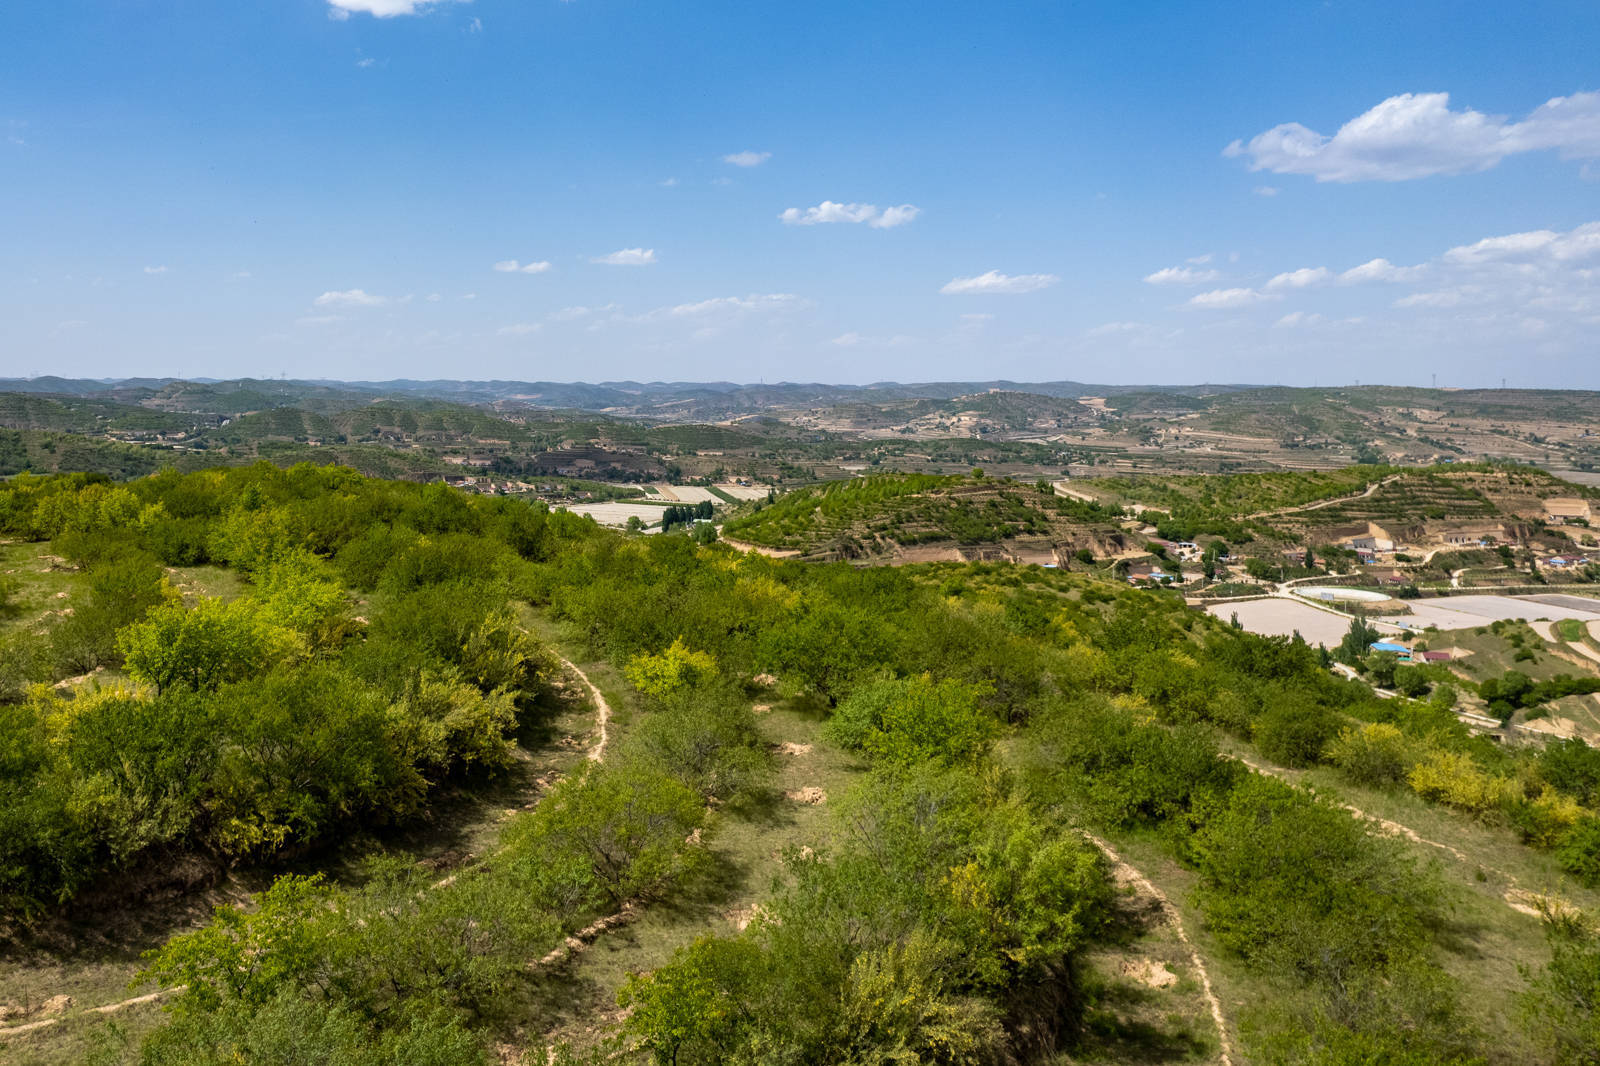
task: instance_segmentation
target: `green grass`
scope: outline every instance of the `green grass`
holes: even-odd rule
[[[1587,633],[1587,627],[1584,621],[1577,619],[1563,619],[1554,623],[1554,630],[1561,640],[1572,642],[1580,642],[1586,639]]]
[[[823,715],[807,704],[785,701],[756,716],[764,737],[774,749],[784,743],[812,746],[809,751],[790,755],[777,751],[768,794],[760,801],[717,811],[707,840],[715,863],[707,877],[670,900],[654,903],[628,924],[608,932],[560,967],[546,996],[537,997],[528,1023],[543,1020],[549,1028],[537,1044],[565,1040],[584,1045],[605,1034],[590,1032],[598,1020],[609,1020],[616,1012],[616,996],[630,973],[652,970],[668,963],[675,951],[703,935],[732,935],[771,891],[782,870],[778,857],[787,847],[822,846],[830,835],[829,806],[866,772],[859,760],[826,743],[821,736]],[[785,794],[809,787],[821,788],[830,802],[808,804],[785,798]]]
[[[18,587],[9,614],[0,618],[0,630],[8,627],[36,629],[48,623],[55,613],[66,607],[74,591],[81,583],[83,575],[52,553],[48,542],[0,544],[0,576],[16,582]]]

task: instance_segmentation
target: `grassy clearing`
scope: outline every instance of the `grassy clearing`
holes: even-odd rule
[[[0,575],[18,583],[12,609],[7,615],[0,615],[0,628],[40,628],[64,607],[81,580],[82,574],[51,553],[49,543],[0,543]]]
[[[543,1022],[545,1030],[533,1043],[539,1046],[564,1040],[583,1046],[604,1037],[618,1016],[616,996],[630,974],[656,969],[669,961],[675,951],[703,935],[730,935],[739,931],[773,889],[781,871],[780,855],[788,848],[825,845],[829,834],[829,805],[784,798],[807,788],[821,789],[831,802],[864,774],[866,766],[821,739],[823,715],[806,704],[788,700],[758,714],[757,720],[775,758],[771,787],[761,801],[720,811],[708,841],[715,860],[711,874],[670,901],[652,904],[629,923],[607,933],[550,974],[523,1025]]]
[[[1457,649],[1471,654],[1452,662],[1451,666],[1476,682],[1499,676],[1510,670],[1522,672],[1537,681],[1575,672],[1575,666],[1564,659],[1551,655],[1546,642],[1523,623],[1512,623],[1504,627],[1500,635],[1485,627],[1431,633],[1426,636],[1428,647],[1434,650]]]

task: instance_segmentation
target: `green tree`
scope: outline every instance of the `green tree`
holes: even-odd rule
[[[829,735],[844,747],[861,750],[875,759],[906,765],[940,760],[969,765],[983,758],[999,732],[999,722],[981,705],[990,688],[953,680],[936,681],[928,673],[913,678],[877,682],[861,686],[837,708],[827,727]]]
[[[619,907],[629,900],[656,894],[704,864],[704,852],[690,837],[705,824],[704,799],[668,775],[644,768],[592,764],[558,784],[530,816],[516,824],[506,836],[515,865],[527,876],[534,899],[561,914],[578,915],[586,909]]]
[[[144,621],[128,626],[118,634],[117,645],[133,678],[154,686],[160,692],[177,685],[197,690],[213,689],[224,683],[252,676],[277,663],[291,660],[303,654],[304,642],[297,634],[262,617],[259,607],[246,599],[226,603],[218,599],[202,599],[192,610],[175,603],[152,610]]]

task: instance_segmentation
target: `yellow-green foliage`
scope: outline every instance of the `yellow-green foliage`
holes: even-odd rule
[[[679,637],[663,652],[655,655],[643,654],[633,657],[625,668],[625,673],[630,683],[643,694],[659,699],[664,699],[685,688],[693,687],[715,675],[716,663],[711,654],[690,650]]]
[[[1398,727],[1388,723],[1372,723],[1345,730],[1327,746],[1326,757],[1347,775],[1358,782],[1372,785],[1395,783],[1405,780],[1419,757],[1418,745],[1404,734]]]
[[[177,685],[199,690],[213,689],[222,684],[255,675],[274,663],[288,663],[304,656],[304,639],[293,630],[273,622],[254,601],[240,600],[228,604],[218,599],[204,599],[191,610],[175,603],[152,610],[145,620],[122,629],[117,638],[118,650],[124,655],[130,675],[161,690]]]
[[[1485,772],[1466,753],[1435,751],[1424,758],[1409,771],[1408,780],[1413,790],[1425,799],[1480,816],[1496,809],[1516,792],[1514,783],[1505,778]]]

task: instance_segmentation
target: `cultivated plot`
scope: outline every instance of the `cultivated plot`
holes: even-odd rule
[[[1443,630],[1470,628],[1484,625],[1497,620],[1576,619],[1587,621],[1600,619],[1600,601],[1570,596],[1496,596],[1486,595],[1453,597],[1411,602],[1411,615],[1398,619],[1412,628],[1422,628],[1431,625]]]
[[[1348,618],[1291,599],[1271,598],[1266,599],[1217,604],[1207,608],[1208,612],[1227,622],[1235,615],[1245,630],[1261,635],[1274,636],[1290,636],[1297,632],[1310,644],[1338,645],[1348,630],[1350,623]]]
[[[626,525],[630,517],[638,517],[645,525],[659,524],[663,517],[664,508],[655,505],[614,502],[599,502],[597,503],[579,503],[564,505],[565,509],[573,513],[589,515],[602,525],[621,527]]]

